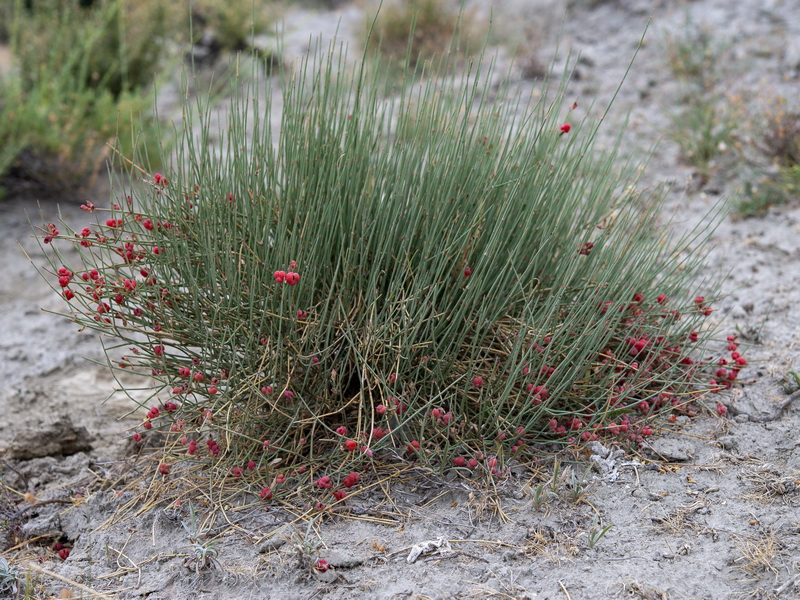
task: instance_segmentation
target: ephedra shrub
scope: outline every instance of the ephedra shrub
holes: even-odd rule
[[[712,310],[693,286],[704,277],[700,232],[669,241],[659,220],[661,193],[638,190],[636,182],[615,171],[615,155],[594,148],[596,128],[578,123],[558,88],[532,98],[512,90],[489,90],[491,78],[478,67],[462,75],[419,79],[396,97],[382,94],[398,84],[380,80],[379,70],[350,69],[340,53],[305,60],[284,80],[280,130],[265,117],[273,108],[256,82],[234,81],[234,106],[225,125],[213,131],[208,107],[185,107],[187,126],[173,166],[165,173],[132,172],[138,180],[96,223],[76,232],[45,226],[54,285],[68,303],[72,320],[116,339],[126,356],[113,360],[113,369],[142,374],[152,394],[135,441],[166,431],[161,473],[202,464],[211,475],[234,478],[269,501],[312,486],[340,501],[377,460],[414,460],[435,469],[505,477],[510,459],[526,460],[544,445],[575,444],[609,435],[636,444],[652,432],[655,414],[689,412],[697,395],[731,385],[739,364],[714,383],[696,358],[712,333],[705,320]],[[65,265],[58,250],[63,245],[79,245],[83,262]]]

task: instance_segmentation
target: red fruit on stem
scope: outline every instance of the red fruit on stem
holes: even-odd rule
[[[323,559],[319,559],[314,563],[314,568],[318,571],[322,572],[326,572],[330,567],[329,563]],[[317,509],[320,510],[325,509],[323,504],[321,509]]]

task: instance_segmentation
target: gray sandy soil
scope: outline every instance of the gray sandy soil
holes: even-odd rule
[[[62,302],[32,268],[21,247],[37,265],[43,263],[25,212],[35,225],[61,217],[80,228],[87,219],[76,203],[22,194],[0,204],[0,365],[4,384],[0,390],[0,551],[30,575],[40,597],[185,599],[194,598],[373,598],[377,599],[480,598],[592,599],[621,598],[686,600],[800,598],[800,400],[793,401],[789,371],[797,370],[800,270],[800,210],[798,200],[751,219],[725,218],[713,233],[709,264],[727,273],[725,298],[714,314],[725,334],[737,333],[749,363],[736,387],[719,398],[729,410],[724,419],[709,411],[652,441],[652,460],[594,447],[564,461],[555,483],[538,488],[523,471],[494,494],[453,481],[431,481],[422,474],[392,484],[392,504],[376,492],[354,498],[349,510],[306,528],[306,522],[283,510],[258,508],[212,512],[200,503],[193,527],[187,501],[175,504],[145,458],[138,457],[125,432],[139,422],[129,398],[110,394],[116,385],[106,370],[85,360],[103,358],[98,339],[45,310],[62,310]],[[646,39],[605,123],[608,144],[628,116],[624,153],[643,156],[659,139],[641,185],[671,184],[667,208],[677,233],[700,223],[719,200],[740,194],[744,169],[730,153],[722,153],[705,182],[681,158],[677,144],[668,137],[672,116],[683,104],[684,89],[667,67],[665,38],[685,31],[687,21],[707,28],[726,48],[720,55],[721,89],[745,106],[742,139],[759,135],[756,117],[770,99],[780,94],[797,103],[800,86],[800,4],[796,0],[592,1],[560,3],[497,2],[496,25],[523,36],[536,32],[526,51],[547,63],[565,13],[558,60],[564,61],[567,47],[581,56],[567,96],[599,118],[622,78],[652,13]],[[359,22],[359,6],[345,5],[333,12],[292,11],[287,14],[288,56],[303,52],[310,33],[333,33],[338,20]],[[303,541],[334,567],[323,574],[303,568],[297,552]],[[49,546],[58,537],[72,550],[63,562]],[[91,197],[97,204],[108,203],[108,191],[98,189]],[[429,549],[410,561],[413,546],[425,542]]]

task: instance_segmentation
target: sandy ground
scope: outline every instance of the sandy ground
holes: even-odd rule
[[[186,501],[177,507],[155,479],[138,477],[150,467],[134,454],[124,432],[137,422],[128,399],[109,395],[116,385],[104,369],[86,361],[103,357],[98,339],[44,310],[61,310],[61,302],[32,268],[21,248],[38,264],[42,261],[28,224],[52,221],[59,212],[66,221],[82,227],[86,215],[73,203],[22,194],[0,205],[0,332],[0,477],[0,551],[30,575],[37,597],[186,599],[191,598],[391,598],[682,599],[800,598],[800,401],[787,404],[787,376],[796,366],[800,304],[795,300],[800,281],[800,210],[797,203],[770,210],[764,217],[742,220],[727,217],[715,230],[708,264],[727,273],[726,297],[716,314],[725,333],[738,333],[749,362],[740,385],[721,398],[728,408],[728,418],[705,414],[652,442],[658,462],[630,455],[611,455],[603,468],[589,469],[591,449],[576,457],[565,456],[558,474],[549,463],[538,475],[522,473],[497,493],[451,481],[431,481],[421,474],[393,482],[390,504],[377,491],[355,498],[349,509],[307,528],[306,521],[289,512],[259,508],[214,511],[200,502],[194,526]],[[625,149],[635,156],[659,143],[643,177],[644,184],[671,183],[668,209],[678,215],[671,225],[679,232],[706,218],[714,204],[739,192],[741,166],[723,162],[704,185],[680,159],[676,144],[666,137],[682,91],[666,66],[664,35],[683,31],[688,18],[725,42],[723,88],[743,101],[751,116],[776,93],[795,99],[800,85],[800,5],[794,0],[607,1],[573,2],[566,15],[560,48],[582,53],[569,93],[597,116],[620,82],[652,11],[653,19],[645,42],[606,122],[609,140],[629,113]],[[500,2],[497,26],[527,18],[545,40],[531,40],[528,50],[548,61],[560,20],[537,10],[513,11],[537,3]],[[338,18],[357,19],[356,7],[347,5],[331,13],[292,12],[287,16],[288,52],[300,53],[311,28],[331,32]],[[305,543],[334,567],[317,575],[299,565],[298,550]],[[62,561],[50,547],[57,538],[72,550]],[[89,193],[97,204],[109,201],[107,189]],[[428,550],[411,561],[414,545],[430,541]],[[538,489],[534,482],[553,476],[558,481]],[[192,541],[205,543],[206,559]]]

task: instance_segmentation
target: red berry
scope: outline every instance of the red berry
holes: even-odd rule
[[[464,275],[465,277],[469,277],[471,275],[472,271],[470,267],[468,265],[464,270]]]
[[[473,378],[472,382],[474,386],[479,388],[483,386],[484,381],[482,377],[478,376],[477,376]]]
[[[166,475],[170,473],[171,469],[171,465],[165,463],[161,463],[163,464],[160,464],[158,469],[159,471],[162,475]]]
[[[336,433],[339,435],[343,436],[347,434],[347,428],[344,426],[340,426],[336,429]]]
[[[412,453],[416,453],[420,448],[420,445],[418,441],[414,440],[407,444],[407,450]]]
[[[340,501],[344,499],[347,495],[346,491],[344,490],[337,490],[333,492],[333,494],[334,498],[338,501]]]
[[[69,557],[70,553],[70,549],[68,548],[62,548],[58,551],[58,555],[62,560],[66,560]]]
[[[288,272],[285,277],[285,281],[288,285],[293,286],[299,283],[300,277],[298,273],[292,272]]]
[[[453,459],[454,466],[459,467],[464,467],[466,463],[466,459],[462,456],[458,456]]]
[[[565,134],[569,132],[571,129],[571,125],[568,123],[564,123],[564,124],[560,126],[560,130],[561,134]]]
[[[723,404],[721,402],[717,402],[716,411],[719,416],[724,416],[727,412],[727,407]]]
[[[259,495],[262,499],[267,500],[268,500],[272,499],[273,495],[273,494],[270,488],[266,487],[263,487]]]
[[[142,440],[143,439],[141,434],[137,432],[133,434],[132,438],[134,441],[135,442],[141,442]]]
[[[666,301],[667,303],[668,298],[666,295],[662,294],[658,296],[656,300],[659,304],[664,304]]]
[[[345,443],[346,450],[351,452],[356,450],[358,448],[358,444],[359,443],[354,440],[347,440]]]
[[[326,572],[330,567],[329,563],[323,559],[319,559],[314,563],[314,568],[318,571],[322,572]],[[318,510],[323,510],[325,505],[322,505],[322,509],[318,508]],[[316,504],[321,504],[320,502]]]
[[[332,487],[332,482],[329,476],[324,476],[322,477],[316,481],[316,485],[321,488],[326,489],[328,489]]]
[[[215,395],[218,391],[218,389],[214,386],[210,386],[208,389],[208,394],[211,395]]]
[[[279,283],[284,283],[286,279],[286,271],[282,271],[278,270],[280,271],[275,271],[273,275],[276,282]]]

